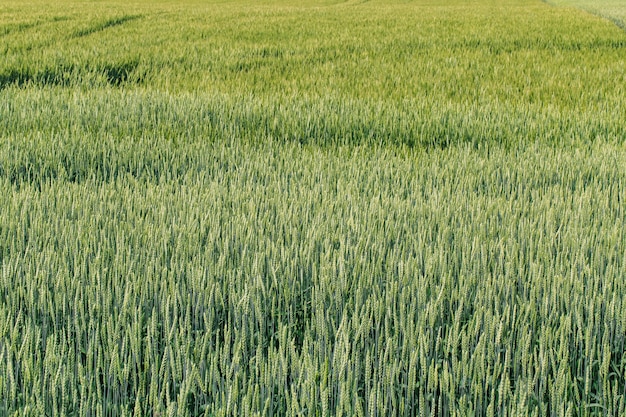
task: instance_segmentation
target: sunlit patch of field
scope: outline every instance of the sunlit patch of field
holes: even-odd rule
[[[622,29],[626,30],[626,2],[619,0],[551,0],[550,2],[556,5],[563,6],[572,6],[580,8],[612,21]]]

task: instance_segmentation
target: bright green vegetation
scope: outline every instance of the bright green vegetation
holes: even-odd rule
[[[0,15],[0,416],[621,416],[626,414],[626,33],[609,21],[579,10],[536,1],[296,2],[146,2],[2,2]]]

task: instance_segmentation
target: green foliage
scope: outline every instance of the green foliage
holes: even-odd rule
[[[625,32],[589,14],[528,0],[453,2],[192,2],[4,2],[0,7],[0,288],[0,415],[12,416],[514,416],[618,416],[626,414],[626,265]]]

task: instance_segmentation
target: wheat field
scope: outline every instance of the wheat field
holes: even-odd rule
[[[619,27],[619,3],[518,0],[384,0],[336,2],[331,0],[131,1],[9,0],[0,7],[0,416],[131,417],[304,416],[626,416],[626,32]]]

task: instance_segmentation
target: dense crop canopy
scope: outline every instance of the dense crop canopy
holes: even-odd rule
[[[626,33],[600,14],[623,20],[618,8],[589,3],[596,14],[533,0],[372,2],[218,1],[43,2],[32,1],[0,3],[0,416],[621,416],[626,414],[626,122]]]

